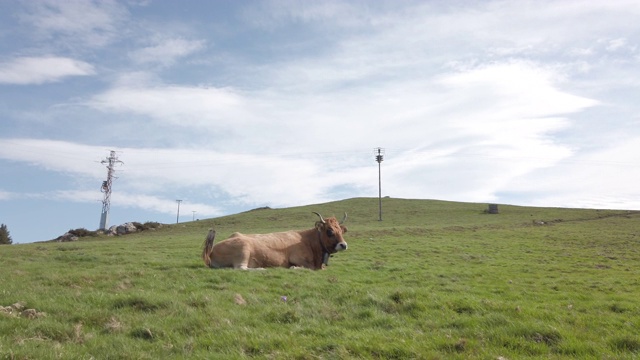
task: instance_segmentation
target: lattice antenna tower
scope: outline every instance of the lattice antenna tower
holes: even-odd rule
[[[102,203],[102,210],[99,230],[106,230],[108,223],[109,214],[110,208],[110,200],[112,189],[112,183],[114,179],[118,178],[114,176],[115,170],[115,165],[119,163],[123,165],[123,162],[119,160],[116,154],[116,151],[111,150],[109,157],[101,161],[102,164],[106,164],[108,171],[107,176],[107,180],[102,183],[101,191],[105,194]]]
[[[382,221],[382,206],[381,185],[381,163],[384,159],[384,157],[385,149],[379,147],[374,149],[374,151],[375,159],[379,166],[379,179],[378,183],[379,187],[379,221]]]

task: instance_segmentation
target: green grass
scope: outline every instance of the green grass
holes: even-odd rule
[[[383,221],[378,221],[377,199],[361,198],[294,208],[258,210],[220,218],[169,226],[122,237],[93,237],[70,243],[38,243],[0,247],[0,306],[21,302],[47,315],[33,318],[0,314],[0,359],[51,359],[56,358],[137,359],[180,358],[199,359],[499,359],[640,359],[640,212],[500,206],[500,215],[483,214],[486,204],[417,200],[383,199]],[[340,218],[345,210],[349,214],[347,239],[349,250],[335,255],[325,271],[270,269],[263,271],[212,270],[205,267],[198,256],[208,228],[214,225],[221,239],[235,231],[250,233],[311,228],[316,219],[311,210]]]

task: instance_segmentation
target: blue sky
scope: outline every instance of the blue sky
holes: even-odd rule
[[[109,226],[129,221],[174,223],[180,198],[181,221],[215,217],[264,206],[287,207],[355,197],[377,197],[378,170],[372,149],[383,146],[382,180],[383,196],[540,206],[640,209],[640,16],[639,1],[193,1],[4,1],[0,2],[0,222],[7,225],[15,244],[51,239],[75,228],[98,228],[103,194],[99,189],[108,172],[102,162],[114,149],[123,164],[116,167]],[[334,209],[337,215],[350,209]]]

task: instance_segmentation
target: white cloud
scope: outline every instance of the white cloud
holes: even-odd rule
[[[112,198],[114,203],[116,203],[120,206],[148,210],[154,212],[172,215],[176,213],[176,203],[175,199],[170,199],[154,196],[121,192],[115,192]],[[223,210],[217,207],[193,201],[183,200],[182,206],[188,205],[189,211],[195,211],[200,216],[212,217],[224,214]]]
[[[167,66],[171,65],[179,58],[187,56],[204,48],[205,41],[201,40],[188,40],[180,38],[172,38],[168,39],[163,39],[156,41],[156,45],[150,46],[130,52],[130,57],[135,61],[139,63],[158,63]]]
[[[101,159],[106,157],[107,152],[103,147],[91,146],[63,141],[28,139],[3,139],[4,146],[0,147],[0,157],[12,161],[18,161],[37,166],[47,170],[64,173],[92,177],[102,177],[104,171],[101,165],[95,166],[87,166],[95,163]]]
[[[640,160],[640,137],[635,136],[599,149],[583,153],[559,163],[555,167],[547,169],[543,172],[535,173],[513,179],[503,190],[517,192],[535,191],[539,195],[531,201],[531,205],[542,206],[631,209],[640,209],[640,191],[637,186],[640,181],[640,170],[636,165]]]
[[[244,98],[241,94],[230,88],[212,88],[171,85],[145,86],[147,85],[127,86],[117,86],[104,93],[94,96],[87,104],[100,110],[119,113],[128,112],[140,114],[148,116],[159,121],[188,127],[197,126],[218,126],[235,123],[246,118]]]
[[[622,48],[627,44],[627,40],[623,38],[617,38],[619,39],[615,39],[609,40],[606,47],[607,51],[614,51],[618,50]]]
[[[23,57],[0,63],[0,83],[24,85],[29,84],[41,84],[51,82],[57,82],[67,77],[74,76],[86,76],[95,74],[94,68],[91,64],[81,61],[63,57],[45,56],[43,57]]]
[[[328,21],[335,25],[337,23],[343,26],[347,26],[360,23],[366,15],[362,8],[346,2],[340,1],[327,1],[315,2],[291,0],[267,0],[249,7],[245,7],[243,13],[244,20],[253,26],[270,30],[277,28],[291,22],[296,23],[312,23]]]
[[[124,207],[133,208],[166,214],[175,214],[176,210],[176,204],[175,200],[156,196],[118,190],[113,192],[111,198],[112,204],[116,204],[120,207]],[[46,197],[52,199],[66,201],[85,203],[95,203],[102,200],[103,196],[100,192],[88,190],[68,190],[64,191],[58,191],[51,193],[36,194],[39,197]],[[189,201],[189,207],[190,211],[194,211],[203,216],[216,216],[224,213],[218,208],[205,204]]]
[[[541,67],[529,62],[511,61],[504,63],[494,63],[456,73],[444,75],[438,81],[455,94],[456,98],[452,111],[454,106],[463,109],[466,117],[456,116],[461,123],[458,127],[460,131],[469,131],[513,138],[514,132],[519,132],[520,137],[543,132],[557,131],[567,126],[566,121],[557,115],[575,113],[598,104],[598,101],[578,96],[559,90],[557,86],[562,82],[564,75],[555,70]]]
[[[3,191],[0,190],[0,200],[8,200],[12,198],[13,198],[13,194],[9,192]]]
[[[280,205],[325,199],[324,192],[332,186],[342,184],[344,180],[322,170],[322,160],[315,164],[305,160],[264,155],[237,154],[203,150],[185,149],[144,149],[122,148],[117,150],[120,158],[125,164],[116,168],[118,179],[115,185],[119,190],[119,203],[134,207],[163,212],[173,211],[173,200],[155,196],[155,192],[165,192],[169,189],[215,189],[220,195],[231,196],[236,203],[259,204],[266,203]],[[91,186],[106,177],[106,169],[96,161],[105,155],[104,147],[42,140],[13,139],[8,142],[13,146],[0,148],[0,157],[17,161],[22,161],[48,170],[67,174],[82,185]],[[47,196],[79,202],[93,202],[101,197],[98,191],[73,190],[46,194],[37,194],[32,196]],[[202,215],[222,213],[219,208],[193,201],[189,207]],[[80,181],[83,176],[87,181]]]
[[[74,43],[79,43],[83,46],[92,47],[102,47],[113,41],[115,37],[123,33],[122,21],[128,17],[128,12],[125,7],[116,1],[68,0],[64,1],[50,0],[36,0],[23,3],[27,11],[19,15],[20,19],[34,27],[41,38],[48,39],[62,38],[59,44],[66,47],[74,47]]]

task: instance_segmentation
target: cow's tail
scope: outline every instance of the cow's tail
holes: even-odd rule
[[[209,231],[203,245],[202,258],[204,262],[207,267],[211,267],[211,254],[213,249],[214,241],[216,233],[214,229],[209,229]]]

